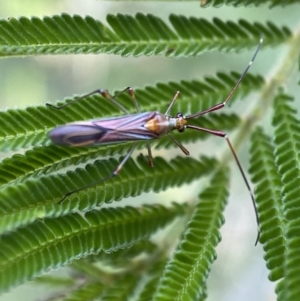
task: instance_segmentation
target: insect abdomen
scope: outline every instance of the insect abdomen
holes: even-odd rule
[[[67,146],[84,146],[93,144],[98,143],[106,132],[107,131],[103,131],[98,127],[91,126],[76,124],[71,124],[69,125],[61,126],[56,128],[49,133],[49,136],[53,143],[60,145]]]

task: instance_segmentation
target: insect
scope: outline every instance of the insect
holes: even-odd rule
[[[172,136],[171,131],[176,130],[183,132],[187,129],[192,129],[225,138],[229,146],[231,152],[237,164],[251,197],[255,212],[258,229],[257,243],[259,236],[259,219],[255,200],[248,181],[239,160],[229,139],[225,132],[200,127],[188,124],[189,120],[197,118],[208,113],[222,109],[229,101],[248,71],[256,57],[263,42],[262,37],[252,58],[232,89],[224,101],[205,110],[185,116],[180,112],[175,115],[175,117],[168,115],[171,109],[179,95],[179,91],[176,92],[167,109],[164,114],[156,111],[141,113],[133,88],[128,87],[115,96],[111,96],[106,90],[99,89],[87,94],[61,106],[57,106],[47,103],[47,106],[59,110],[71,104],[94,94],[100,94],[119,108],[125,115],[120,117],[106,118],[95,120],[75,122],[60,126],[52,130],[49,135],[52,142],[59,145],[76,147],[77,146],[99,145],[104,144],[118,143],[131,141],[132,144],[127,154],[112,173],[106,177],[95,181],[88,185],[69,192],[60,200],[59,204],[70,195],[106,181],[118,175],[125,163],[131,156],[137,145],[137,141],[144,140],[146,143],[148,151],[149,165],[153,167],[153,158],[150,145],[150,140],[157,139],[167,135],[182,151],[185,155],[189,155],[189,151],[178,141]],[[130,114],[124,106],[117,101],[115,97],[124,92],[128,92],[138,113]]]

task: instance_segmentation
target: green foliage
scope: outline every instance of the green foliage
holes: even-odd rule
[[[274,104],[274,114],[273,118],[274,134],[274,142],[259,128],[253,135],[251,153],[252,153],[251,166],[252,180],[257,183],[256,190],[257,200],[261,224],[261,235],[260,242],[264,244],[265,257],[270,273],[270,280],[275,281],[280,280],[277,287],[278,300],[297,300],[299,293],[299,287],[294,285],[299,282],[299,276],[298,272],[299,266],[299,219],[300,197],[299,191],[300,181],[299,155],[300,151],[299,139],[300,121],[296,116],[296,112],[290,104],[293,99],[289,96],[280,93],[275,99]]]
[[[114,104],[100,95],[95,94],[59,110],[44,105],[34,106],[29,103],[25,109],[11,108],[0,112],[0,147],[2,158],[0,165],[0,291],[4,292],[35,278],[34,285],[48,284],[53,290],[50,300],[204,300],[210,292],[206,282],[216,255],[216,248],[221,239],[220,229],[224,221],[223,215],[228,196],[230,177],[226,166],[229,161],[226,155],[219,152],[226,148],[226,142],[220,140],[219,146],[208,149],[209,156],[174,157],[171,152],[177,145],[166,136],[152,142],[155,168],[148,168],[146,157],[133,155],[126,163],[119,176],[97,185],[90,185],[110,175],[133,144],[129,143],[72,148],[53,145],[48,136],[50,131],[59,125],[74,121],[113,117],[122,115]],[[299,63],[300,36],[289,26],[277,25],[276,20],[255,22],[240,17],[238,21],[192,17],[173,14],[166,20],[155,15],[138,13],[134,16],[121,14],[108,14],[106,20],[65,14],[51,16],[0,20],[0,54],[2,58],[48,54],[112,54],[124,56],[147,56],[188,57],[200,55],[204,52],[239,52],[256,46],[260,38],[264,38],[263,48],[284,46],[288,49],[277,71],[269,77],[247,73],[228,104],[235,104],[232,108],[190,120],[190,124],[227,133],[239,128],[237,144],[242,143],[251,135],[250,162],[251,179],[254,184],[261,231],[260,242],[263,246],[270,281],[279,281],[276,290],[279,300],[297,300],[299,293],[299,246],[300,129],[292,98],[277,90],[291,74],[292,67]],[[224,101],[239,78],[242,71],[210,73],[207,69],[204,78],[160,82],[134,89],[141,111],[158,111],[164,113],[177,90],[180,94],[170,113],[173,117],[178,111],[186,115],[205,110]],[[173,137],[189,149],[194,145],[205,150],[207,145],[198,143],[210,135],[205,132],[186,129],[184,133],[175,132]],[[260,122],[274,98],[273,125],[254,127]],[[122,93],[115,98],[131,113],[137,112],[128,93]],[[72,272],[64,278],[44,275],[49,271],[67,266]],[[253,1],[244,1],[242,5],[267,3],[272,6],[293,4],[298,1]],[[241,5],[240,1],[204,1],[202,6]],[[236,100],[248,97],[252,92],[257,92],[258,103],[251,101],[237,104]],[[69,192],[86,186],[90,187],[72,195],[59,203]],[[168,192],[170,188],[183,188],[183,196]],[[59,106],[76,100],[78,95],[57,102]],[[146,143],[140,141],[137,150],[145,149]],[[197,183],[196,188],[188,189],[191,182]],[[147,196],[150,205],[143,204]],[[58,294],[58,287],[64,291]]]
[[[264,5],[268,4],[270,8],[278,6],[285,6],[293,4],[299,4],[299,0],[250,0],[246,1],[242,0],[202,0],[201,2],[201,6],[206,7],[212,6],[217,7],[219,7],[226,4],[227,5],[231,5],[236,7],[239,6],[257,6]]]
[[[157,288],[154,300],[197,300],[205,294],[205,281],[209,272],[211,264],[216,258],[216,253],[215,248],[221,239],[219,231],[224,219],[222,213],[225,207],[227,195],[228,178],[224,170],[220,170],[212,179],[213,185],[202,192],[199,197],[200,201],[196,207],[192,217],[187,227],[173,256],[166,266],[164,273]],[[168,285],[172,281],[172,286]]]
[[[4,57],[13,56],[68,53],[111,53],[126,56],[156,55],[177,56],[190,56],[199,54],[204,51],[215,49],[222,50],[240,50],[252,46],[259,38],[262,33],[266,38],[265,45],[279,44],[291,35],[287,27],[279,28],[272,23],[250,23],[242,19],[238,23],[224,22],[217,18],[211,22],[204,19],[189,18],[172,14],[169,20],[173,27],[168,26],[162,19],[153,15],[146,15],[138,13],[135,17],[121,14],[106,16],[111,29],[92,17],[71,16],[67,14],[40,19],[35,17],[30,19],[23,17],[16,19],[0,20],[0,55]]]
[[[284,229],[284,219],[282,213],[282,202],[280,177],[277,172],[277,168],[275,163],[274,148],[269,137],[263,133],[262,129],[258,128],[254,133],[252,138],[251,157],[251,166],[250,171],[252,175],[252,181],[257,184],[255,192],[261,223],[261,232],[260,242],[263,243],[266,254],[267,266],[271,272],[269,276],[270,280],[274,281],[280,279],[283,275],[283,265],[285,246],[283,235]]]
[[[2,247],[0,252],[1,272],[0,276],[1,290],[6,290],[12,286],[23,282],[50,269],[59,266],[63,266],[76,259],[101,252],[109,253],[119,249],[130,246],[141,239],[147,238],[154,232],[165,225],[178,215],[183,213],[183,206],[175,205],[168,209],[162,206],[147,206],[136,208],[131,207],[103,209],[99,211],[90,211],[85,214],[84,217],[77,213],[68,214],[58,218],[46,219],[31,224],[24,228],[3,235],[0,242]]]
[[[209,173],[217,164],[216,160],[205,157],[199,161],[189,157],[184,158],[178,157],[168,162],[161,158],[157,157],[155,161],[157,165],[152,171],[146,166],[144,160],[140,156],[139,164],[133,160],[129,160],[126,165],[126,169],[122,172],[122,176],[98,186],[94,186],[81,192],[72,195],[60,204],[59,201],[63,198],[65,194],[79,187],[83,187],[95,181],[95,179],[101,179],[109,174],[118,164],[115,159],[105,160],[98,160],[93,164],[88,164],[84,170],[79,168],[64,175],[49,175],[27,180],[23,183],[11,184],[2,188],[0,192],[0,201],[1,205],[0,220],[0,232],[11,230],[15,227],[28,224],[39,218],[44,218],[54,216],[60,216],[76,210],[86,211],[98,206],[115,201],[119,201],[129,196],[133,197],[149,191],[159,192],[168,188],[189,183],[203,175]]]
[[[293,99],[285,95],[275,98],[275,112],[273,122],[275,129],[275,138],[274,143],[276,146],[275,154],[276,158],[275,162],[282,182],[282,208],[284,216],[284,234],[286,249],[283,268],[283,279],[278,285],[278,296],[280,300],[296,300],[299,295],[299,287],[294,285],[299,281],[298,267],[299,267],[299,228],[300,225],[299,220],[300,196],[299,192],[300,182],[299,153],[300,153],[299,136],[300,125],[294,109],[288,103]]]

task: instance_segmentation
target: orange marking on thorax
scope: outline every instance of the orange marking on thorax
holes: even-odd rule
[[[155,132],[153,133],[159,134],[160,125],[159,124],[157,120],[153,118],[149,120],[144,126],[146,128],[150,131]]]

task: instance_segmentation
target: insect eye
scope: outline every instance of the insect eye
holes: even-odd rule
[[[184,115],[180,112],[176,114],[177,119],[178,118],[182,118],[183,116]]]
[[[183,128],[178,129],[178,133],[179,132],[181,133],[185,131],[185,127],[181,127]]]

